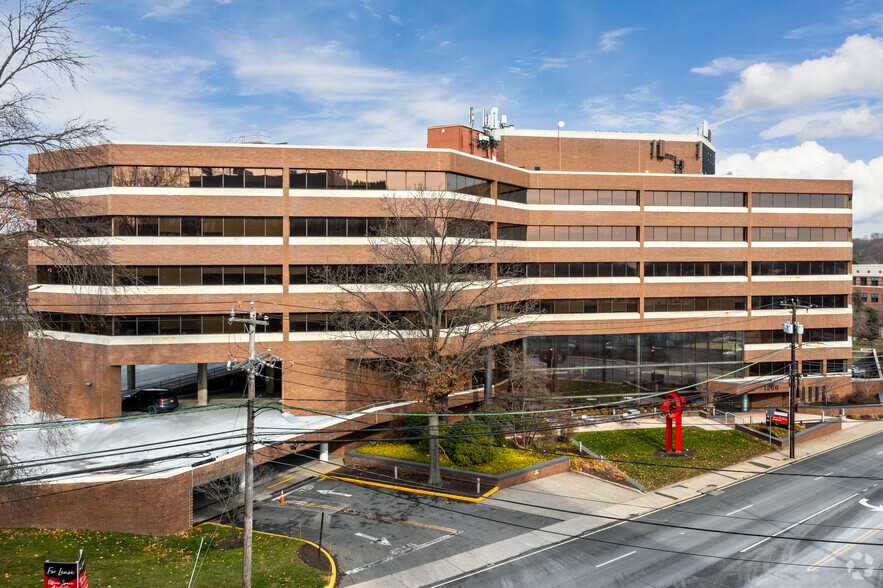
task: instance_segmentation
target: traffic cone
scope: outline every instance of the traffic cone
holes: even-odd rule
[[[284,490],[281,490],[280,495],[280,503],[285,503],[285,501]]]

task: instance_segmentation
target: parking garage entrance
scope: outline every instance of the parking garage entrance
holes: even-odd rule
[[[121,366],[121,395],[124,400],[140,389],[149,388],[167,388],[177,395],[180,408],[184,409],[202,406],[209,406],[241,399],[246,395],[247,377],[245,371],[228,371],[226,363],[206,363],[202,364],[157,364]],[[281,399],[281,370],[279,365],[271,368],[267,368],[256,378],[255,391],[257,397]]]

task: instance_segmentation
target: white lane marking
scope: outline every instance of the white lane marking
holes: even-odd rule
[[[623,520],[608,526],[603,527],[556,543],[553,543],[537,550],[531,551],[509,559],[489,565],[488,566],[466,574],[452,578],[434,585],[434,588],[440,588],[447,585],[488,571],[533,556],[551,549],[557,548],[604,531],[623,525],[632,520]]]
[[[332,490],[323,490],[321,489],[316,491],[319,493],[328,496],[328,495],[339,496],[348,497],[352,497],[352,495],[351,494],[341,493],[336,492]]]
[[[409,553],[423,549],[460,534],[460,532],[444,535],[430,541],[419,545],[409,544],[405,546],[393,549],[391,555],[387,557],[364,565],[354,569],[343,572],[344,575],[352,575],[365,570],[393,560]]]
[[[742,508],[738,509],[726,514],[725,516],[729,516],[737,513],[749,508],[753,507],[753,503],[749,505]]]
[[[740,553],[744,553],[757,546],[762,544],[771,539],[805,522],[810,519],[823,513],[859,495],[856,493],[811,515],[793,524],[786,528],[781,530],[774,534],[759,541],[740,551]]]
[[[867,499],[860,499],[859,504],[877,512],[883,512],[883,505],[873,505],[869,503]]]
[[[387,538],[384,537],[381,539],[365,534],[356,532],[355,536],[367,539],[373,543],[376,543],[385,546],[391,545]]]
[[[833,474],[833,472],[830,472],[826,474],[825,475],[814,478],[814,480],[819,480],[825,477],[829,476]]]
[[[635,550],[628,553],[615,558],[603,563],[599,564],[594,567],[599,568],[613,562],[617,561],[633,554],[637,552]]]

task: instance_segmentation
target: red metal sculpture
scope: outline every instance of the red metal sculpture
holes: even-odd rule
[[[683,452],[682,441],[682,414],[686,404],[684,397],[677,392],[671,392],[666,398],[662,405],[662,409],[666,417],[666,452]],[[672,447],[672,429],[674,424],[675,430],[674,450]]]

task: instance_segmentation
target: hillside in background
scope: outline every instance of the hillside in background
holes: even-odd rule
[[[879,264],[883,263],[883,234],[877,233],[872,233],[869,237],[863,238],[854,238],[853,243],[853,253],[855,262],[862,264]]]

